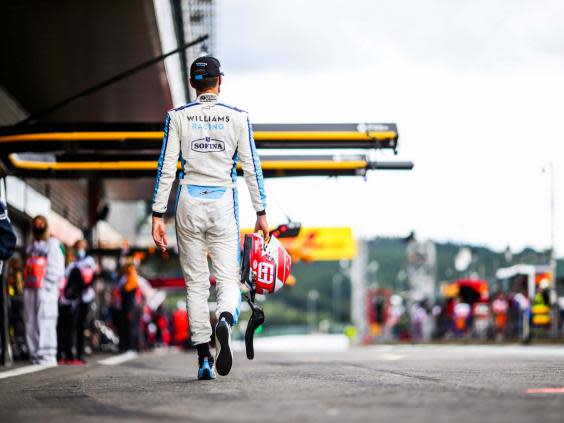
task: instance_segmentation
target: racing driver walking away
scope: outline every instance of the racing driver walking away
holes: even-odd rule
[[[239,160],[257,217],[255,230],[262,230],[266,238],[268,234],[263,176],[247,112],[220,102],[218,98],[222,81],[220,63],[216,58],[208,56],[195,59],[190,68],[190,83],[197,93],[196,101],[170,111],[166,115],[163,144],[159,161],[153,197],[152,235],[157,246],[163,251],[168,247],[163,217],[180,159],[181,167],[176,203],[176,231],[181,265],[187,291],[187,302],[191,340],[197,348],[199,361],[198,379],[215,379],[214,361],[209,348],[212,332],[208,307],[209,287],[208,251],[211,258],[212,270],[217,282],[217,311],[215,368],[220,375],[227,375],[232,367],[232,353],[230,345],[231,328],[237,322],[241,300],[239,260],[240,243],[238,218],[237,165]]]

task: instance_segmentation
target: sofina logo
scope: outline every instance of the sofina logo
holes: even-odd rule
[[[193,151],[206,153],[209,152],[219,152],[225,150],[225,144],[223,140],[212,139],[209,137],[199,139],[191,141],[191,148]]]

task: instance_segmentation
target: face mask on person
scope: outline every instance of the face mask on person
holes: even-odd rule
[[[83,259],[86,255],[86,251],[84,249],[81,249],[77,250],[77,256],[79,259]]]
[[[46,227],[42,226],[35,226],[35,224],[32,228],[32,232],[34,236],[38,238],[42,237],[45,233],[46,229]]]

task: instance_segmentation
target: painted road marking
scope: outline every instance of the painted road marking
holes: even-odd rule
[[[120,354],[116,356],[104,359],[99,361],[98,363],[104,365],[110,365],[108,366],[116,365],[120,364],[138,357],[138,353],[134,351],[127,351],[127,352]]]
[[[310,335],[284,335],[268,337],[263,337],[255,338],[254,343],[255,352],[283,352],[287,353],[300,352],[300,353],[307,352],[334,352],[345,351],[349,349],[350,343],[346,336],[338,334],[314,334]],[[237,347],[244,347],[244,343],[240,343]]]
[[[381,353],[376,355],[376,358],[385,361],[396,361],[401,359],[405,357],[406,356],[401,354],[387,353]]]
[[[559,387],[561,388],[539,388],[529,389],[528,388],[527,393],[531,394],[548,393],[559,393],[564,394],[564,387]]]
[[[44,370],[50,368],[57,367],[57,364],[52,364],[50,365],[30,365],[11,370],[0,372],[0,379],[3,379],[17,376],[22,375],[33,373]]]

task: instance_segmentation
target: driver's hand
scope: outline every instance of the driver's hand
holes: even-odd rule
[[[152,216],[152,233],[153,239],[157,247],[164,253],[167,249],[168,242],[167,240],[166,231],[164,221],[165,220],[161,217]]]
[[[258,232],[260,229],[263,233],[264,239],[267,240],[269,239],[269,227],[265,215],[261,215],[263,216],[257,216],[257,218],[255,226],[255,232]]]

